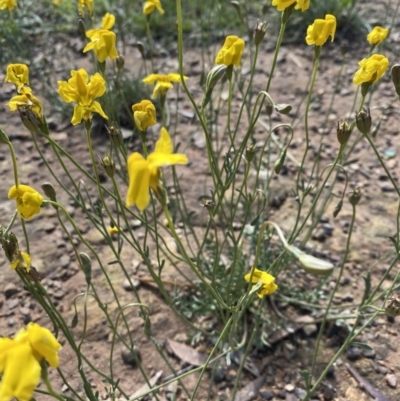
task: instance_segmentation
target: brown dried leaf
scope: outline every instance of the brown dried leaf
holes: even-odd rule
[[[265,381],[265,378],[262,376],[250,382],[237,393],[235,398],[234,401],[248,401],[252,400],[256,398],[261,388]]]
[[[168,344],[172,351],[177,357],[183,361],[195,366],[199,366],[203,365],[206,361],[208,357],[208,355],[199,352],[193,348],[182,343],[177,342],[173,340],[168,340]]]
[[[151,379],[150,377],[149,383],[151,387],[148,386],[147,383],[145,384],[137,391],[129,397],[130,399],[138,397],[140,397],[141,394],[145,393],[151,388],[156,385],[156,384],[162,375],[163,373],[162,371],[158,371]],[[137,399],[140,400],[140,398]]]

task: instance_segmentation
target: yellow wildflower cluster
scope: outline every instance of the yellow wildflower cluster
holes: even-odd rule
[[[107,57],[113,60],[118,57],[118,53],[116,47],[116,35],[111,30],[115,23],[115,16],[111,14],[106,13],[102,20],[101,28],[97,28],[86,31],[86,36],[92,41],[87,44],[83,50],[84,53],[93,50],[97,57],[99,62],[104,63]]]
[[[52,367],[57,368],[59,365],[59,360],[58,351],[62,348],[61,345],[49,330],[35,323],[29,323],[26,329],[21,329],[13,339],[7,338],[0,338],[0,372],[2,375],[0,386],[0,400],[4,401],[8,401],[15,398],[21,401],[28,401],[33,397],[33,392],[39,383],[41,375],[41,365],[43,359]]]
[[[43,115],[43,107],[41,102],[33,95],[32,90],[28,85],[29,83],[29,71],[28,67],[24,64],[8,64],[7,71],[5,81],[6,82],[14,83],[16,88],[17,94],[16,96],[12,97],[7,105],[8,105],[11,111],[14,111],[22,109],[29,109],[35,114],[38,119],[42,119]]]
[[[173,88],[172,82],[182,82],[179,74],[174,73],[170,73],[166,75],[160,74],[151,74],[144,78],[143,82],[150,85],[156,83],[153,92],[153,98],[155,99],[159,97],[165,97],[169,89]],[[183,78],[185,81],[189,78],[185,76]]]

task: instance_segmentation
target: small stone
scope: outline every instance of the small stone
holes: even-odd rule
[[[121,356],[124,363],[133,367],[137,367],[137,360],[141,361],[141,356],[139,351],[137,347],[135,346],[134,346],[133,350],[133,354],[132,351],[125,348],[121,351]]]
[[[31,316],[30,309],[26,307],[21,307],[20,310],[20,312],[23,317],[24,324],[25,324],[29,323],[32,319]]]
[[[342,301],[345,302],[353,302],[354,300],[354,295],[351,293],[347,293],[343,295],[342,296]]]
[[[354,361],[360,359],[362,355],[360,348],[356,347],[351,347],[353,348],[349,348],[346,354],[347,354],[347,358],[352,361]]]
[[[4,291],[5,296],[7,299],[14,295],[18,293],[20,289],[16,285],[12,283],[8,283],[5,288]]]
[[[284,390],[280,390],[277,394],[277,397],[284,400],[285,398],[286,400],[286,392]]]
[[[69,255],[65,254],[61,256],[60,261],[60,266],[64,268],[68,267],[70,263],[71,259]]]
[[[130,292],[134,290],[132,289],[138,289],[140,286],[140,281],[135,279],[130,279],[131,283],[130,283],[128,279],[125,279],[123,283],[122,282],[122,287],[125,291]],[[132,285],[130,284],[132,283]]]
[[[11,327],[15,325],[15,320],[14,318],[11,318],[7,319],[7,324],[10,328]]]
[[[395,189],[391,183],[382,183],[380,186],[380,187],[383,193],[384,192],[394,192],[395,190]]]
[[[389,387],[394,388],[398,387],[397,386],[397,379],[395,375],[393,374],[387,374],[385,378],[387,383]]]
[[[273,395],[270,391],[264,390],[265,391],[260,391],[260,394],[263,399],[267,400],[271,400],[273,399]]]
[[[297,397],[297,398],[302,399],[307,395],[305,394],[307,394],[305,390],[301,388],[295,388],[294,393]]]
[[[286,391],[290,393],[292,393],[294,391],[295,387],[293,384],[288,384],[284,387],[285,391]]]
[[[10,299],[12,300],[8,300],[7,303],[8,309],[10,310],[14,309],[19,305],[20,301],[19,299]]]
[[[286,395],[285,401],[298,401],[297,397],[294,394],[288,393]]]
[[[365,358],[374,359],[376,356],[375,350],[373,349],[363,349],[363,351],[362,351]]]

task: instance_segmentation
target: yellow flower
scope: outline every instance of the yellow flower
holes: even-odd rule
[[[223,64],[227,66],[234,65],[237,67],[239,66],[242,56],[245,44],[242,38],[232,35],[231,35],[226,37],[225,43],[218,53],[216,57],[215,61],[217,65]]]
[[[8,194],[8,199],[15,199],[17,204],[17,210],[21,217],[25,219],[29,219],[40,212],[40,208],[42,204],[44,199],[42,195],[30,186],[19,184],[21,185],[11,187]]]
[[[86,7],[91,17],[93,14],[93,0],[78,0],[78,9],[80,14],[84,14],[84,8]]]
[[[40,382],[41,370],[40,362],[44,359],[53,367],[58,367],[59,361],[57,353],[62,347],[52,333],[47,329],[42,327],[35,323],[29,323],[26,330],[22,328],[13,339],[5,338],[0,338],[0,373],[2,373],[2,379],[0,385],[0,401],[8,401],[15,397],[20,401],[28,401],[32,398],[34,390]]]
[[[266,295],[269,295],[275,292],[278,287],[275,283],[275,278],[271,275],[256,268],[253,268],[254,270],[251,280],[252,283],[256,283],[260,282],[263,284],[257,292],[258,297],[261,298]],[[248,283],[250,280],[251,272],[244,276],[244,278]]]
[[[93,49],[100,63],[103,63],[108,56],[112,60],[118,57],[118,53],[116,47],[116,37],[115,33],[109,30],[114,26],[115,20],[115,16],[111,14],[107,13],[102,20],[102,27],[100,28],[92,29],[87,31],[86,36],[92,41],[87,44],[83,50],[84,53]]]
[[[389,65],[389,60],[382,55],[378,54],[373,54],[370,58],[365,58],[358,63],[361,68],[356,72],[353,79],[353,83],[359,85],[365,83],[375,84],[383,75],[387,69]]]
[[[103,118],[108,119],[99,102],[93,100],[98,97],[100,97],[105,93],[106,89],[105,81],[99,73],[95,73],[89,80],[88,73],[82,68],[76,71],[72,69],[71,74],[71,78],[67,81],[58,81],[59,88],[58,91],[63,100],[68,103],[75,102],[78,104],[74,107],[74,113],[71,121],[73,125],[79,124],[83,119],[87,121],[92,118],[92,113],[99,113]]]
[[[110,236],[114,236],[115,235],[119,232],[120,232],[120,229],[118,227],[114,226],[110,226],[106,228],[108,229],[107,230]]]
[[[156,8],[160,14],[164,14],[164,11],[161,5],[161,4],[160,0],[146,0],[143,7],[143,14],[148,15],[152,13]]]
[[[30,255],[24,252],[17,252],[19,253],[11,263],[11,267],[14,271],[17,267],[25,269],[27,273],[29,273],[31,266],[31,259]]]
[[[381,44],[387,37],[390,29],[386,29],[379,26],[375,26],[372,30],[367,36],[367,40],[370,44],[375,46]]]
[[[163,126],[160,133],[160,138],[156,143],[155,150],[145,158],[140,154],[136,152],[131,154],[128,159],[128,164],[129,186],[126,199],[126,203],[128,207],[133,205],[137,206],[139,210],[143,211],[149,205],[149,191],[151,187],[157,193],[159,187],[160,167],[164,166],[180,164],[188,164],[187,156],[183,154],[172,154],[173,148],[171,139],[167,130]]]
[[[39,99],[36,98],[32,93],[31,88],[27,87],[21,87],[19,90],[19,95],[13,96],[7,104],[11,111],[15,111],[21,108],[27,108],[33,111],[40,120],[43,114],[43,106]]]
[[[144,78],[143,82],[147,84],[152,84],[156,82],[156,84],[154,88],[152,97],[155,99],[160,95],[165,96],[169,89],[173,88],[172,82],[181,82],[181,78],[179,74],[174,73],[170,73],[166,75],[158,74],[151,74]],[[189,77],[184,76],[185,82]]]
[[[276,6],[278,11],[283,11],[291,6],[295,3],[296,3],[295,9],[300,9],[303,11],[307,10],[309,7],[310,0],[273,0],[272,3],[273,6]]]
[[[52,1],[53,5],[57,5],[61,3],[63,1],[61,0],[54,0]]]
[[[15,84],[18,88],[22,87],[25,84],[29,84],[29,71],[28,67],[24,64],[9,64],[7,67],[7,71],[6,75],[5,82],[11,82]]]
[[[0,0],[0,10],[8,9],[9,13],[10,12],[16,7],[17,7],[17,1],[15,0]]]
[[[307,32],[306,41],[308,45],[323,46],[327,40],[330,35],[333,42],[335,36],[336,28],[336,17],[330,14],[326,14],[325,19],[316,19],[313,24],[308,27]]]
[[[156,110],[154,105],[151,101],[147,100],[142,100],[141,102],[133,105],[132,108],[135,123],[139,130],[143,132],[150,126],[156,125]]]

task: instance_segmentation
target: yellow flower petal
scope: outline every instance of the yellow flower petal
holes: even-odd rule
[[[389,65],[389,60],[384,56],[380,54],[373,54],[370,58],[365,58],[359,62],[360,69],[356,72],[353,79],[353,83],[359,85],[365,83],[375,84],[383,75],[386,71]]]
[[[24,64],[9,64],[7,67],[7,71],[6,75],[5,82],[10,82],[14,83],[17,87],[20,87],[26,84],[29,84],[29,71],[28,67]]]
[[[234,35],[226,36],[225,42],[223,46],[218,53],[216,57],[215,61],[217,65],[223,64],[227,66],[234,65],[237,67],[239,66],[242,56],[245,44],[245,42],[240,38]]]
[[[35,323],[28,323],[27,329],[28,339],[34,351],[48,362],[50,366],[55,368],[59,366],[59,359],[58,352],[62,347],[50,330]]]
[[[35,190],[29,186],[20,184],[21,185],[11,187],[8,194],[8,199],[15,199],[17,204],[17,209],[22,218],[29,219],[40,212],[40,208],[42,204],[44,199],[42,195]]]
[[[386,29],[379,26],[375,26],[372,30],[367,36],[367,40],[370,44],[375,46],[378,45],[384,41],[387,37],[389,33],[389,29]]]
[[[115,23],[115,16],[109,13],[106,13],[103,18],[102,21],[102,29],[111,30]]]
[[[329,36],[331,36],[331,41],[333,41],[335,36],[336,28],[336,17],[330,14],[326,14],[325,19],[316,19],[313,24],[308,27],[307,32],[306,41],[308,45],[323,46],[326,42]]]
[[[135,205],[142,211],[146,208],[149,202],[149,191],[150,175],[149,162],[145,159],[139,153],[135,152],[128,157],[128,163],[129,186],[127,194],[126,203],[128,207]]]
[[[154,105],[151,101],[147,100],[142,100],[141,102],[133,105],[132,108],[135,123],[139,130],[143,132],[147,130],[147,128],[156,124],[156,110]]]
[[[253,268],[253,274],[249,273],[244,276],[244,279],[249,282],[251,276],[251,282],[255,284],[261,281],[262,284],[260,288],[257,292],[258,297],[261,298],[266,295],[269,295],[275,292],[278,287],[275,283],[275,278],[268,273],[260,270],[256,268]]]

